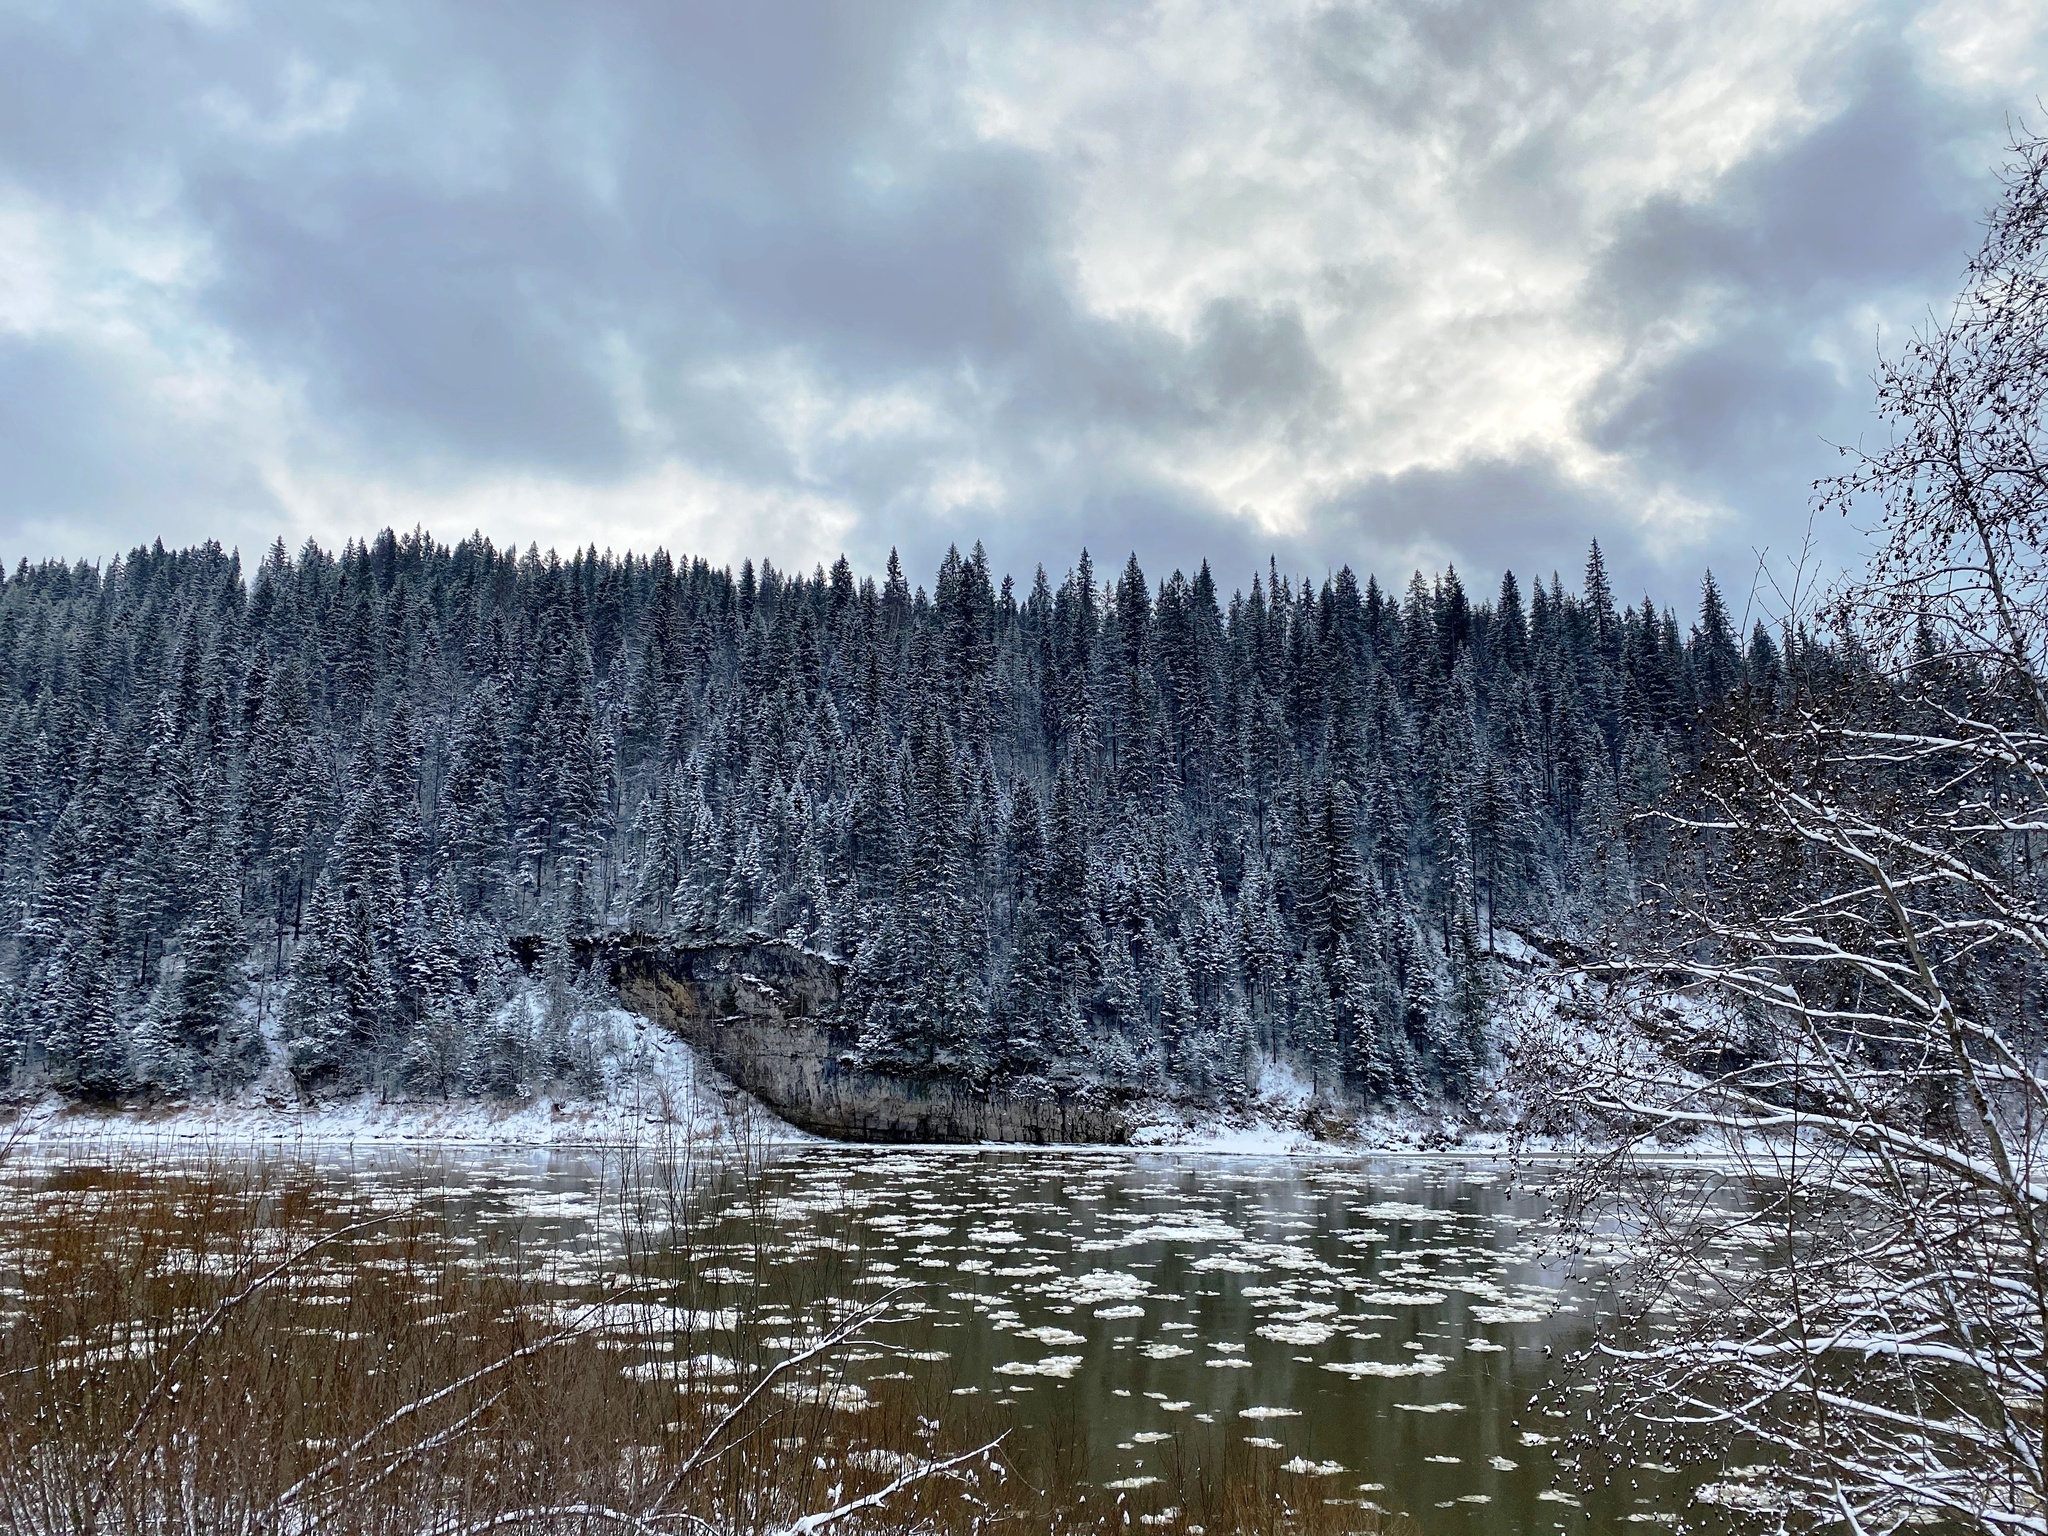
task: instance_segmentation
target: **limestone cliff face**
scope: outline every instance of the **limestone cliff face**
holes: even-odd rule
[[[1078,1104],[1069,1098],[977,1093],[961,1085],[911,1080],[863,1069],[853,1062],[854,1032],[838,1013],[845,968],[824,957],[776,942],[696,943],[627,938],[606,943],[601,957],[623,1005],[674,1031],[729,1077],[792,1123],[814,1133],[838,1139],[875,1142],[1002,1141],[1032,1143],[1125,1141],[1129,1130],[1112,1106]]]

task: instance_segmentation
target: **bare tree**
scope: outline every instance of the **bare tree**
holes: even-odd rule
[[[2048,874],[2033,845],[2048,823],[2048,138],[2020,134],[1984,241],[1956,307],[1878,370],[1878,406],[1890,439],[1819,488],[1821,507],[1876,516],[1877,555],[1820,613],[1825,644],[1789,623],[1784,664],[1796,687],[1734,702],[1708,766],[1660,816],[1673,830],[1668,882],[1618,958],[1586,968],[1570,1005],[1602,1015],[1553,1041],[1573,1058],[1546,1108],[1619,1132],[1574,1186],[1582,1220],[1619,1216],[1664,1321],[1608,1340],[1609,1381],[1642,1419],[1723,1434],[1755,1449],[1746,1478],[1720,1485],[1723,1499],[1861,1533],[1935,1519],[1996,1533],[2048,1531],[2048,1180],[2042,991],[2048,980]],[[1699,1131],[1719,1137],[1737,1177],[1726,1182],[1660,1171],[1644,1152]]]

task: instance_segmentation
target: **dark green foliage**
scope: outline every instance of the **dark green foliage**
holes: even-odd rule
[[[912,1076],[1066,1093],[1092,1082],[1227,1101],[1281,1060],[1326,1096],[1365,1100],[1462,1094],[1481,1069],[1502,929],[1573,931],[1626,903],[1661,849],[1623,824],[1699,751],[1698,711],[1737,687],[1775,698],[1787,664],[1768,634],[1742,645],[1711,577],[1689,638],[1647,602],[1617,611],[1598,549],[1586,562],[1586,596],[1506,576],[1493,603],[1474,599],[1455,572],[1410,580],[1399,598],[1343,569],[1317,585],[1267,570],[1225,601],[1208,566],[1154,585],[1132,557],[1103,584],[1085,552],[1064,581],[996,579],[982,550],[948,553],[929,596],[891,558],[882,581],[681,559],[527,553],[385,533],[366,545],[267,552],[251,577],[219,546],[141,549],[104,567],[21,564],[0,591],[0,1071],[93,1096],[232,1088],[265,1066],[264,1026],[303,1088],[393,1085],[418,1093],[511,1092],[536,1072],[583,1070],[553,1023],[506,1011],[509,941],[526,937],[557,958],[600,931],[767,937],[848,959],[847,1022],[865,1063]]]

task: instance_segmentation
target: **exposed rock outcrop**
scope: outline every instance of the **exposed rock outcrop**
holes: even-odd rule
[[[623,1005],[676,1032],[736,1083],[804,1130],[838,1139],[875,1142],[1002,1141],[1033,1143],[1125,1141],[1129,1128],[1118,1109],[1049,1093],[1042,1097],[982,1093],[945,1081],[918,1081],[865,1069],[854,1062],[855,1031],[839,1016],[844,967],[823,956],[776,942],[679,942],[629,938],[607,941],[592,961],[605,964]]]

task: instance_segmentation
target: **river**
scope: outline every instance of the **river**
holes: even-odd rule
[[[893,1318],[843,1364],[848,1412],[859,1411],[864,1384],[885,1373],[932,1375],[935,1395],[988,1414],[1023,1436],[1066,1436],[1072,1475],[1105,1490],[1142,1490],[1189,1437],[1273,1459],[1302,1499],[1408,1514],[1427,1533],[1585,1532],[1674,1524],[1707,1472],[1623,1457],[1601,1478],[1583,1478],[1588,1400],[1563,1363],[1588,1343],[1602,1292],[1545,1252],[1544,1175],[1479,1159],[1252,1158],[1170,1152],[800,1147],[755,1154],[744,1175],[707,1163],[687,1241],[694,1297],[762,1329],[790,1331],[791,1317],[746,1302],[766,1273],[801,1274],[847,1301],[889,1296]],[[629,1184],[645,1199],[660,1190],[618,1154],[318,1154],[322,1176],[448,1198],[479,1232],[550,1264],[567,1297],[600,1281],[610,1264],[606,1214]],[[13,1175],[34,1185],[51,1167],[17,1164]],[[621,1369],[663,1369],[626,1351]]]

